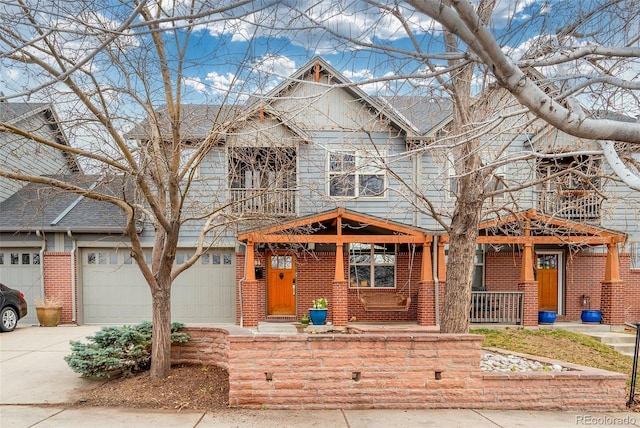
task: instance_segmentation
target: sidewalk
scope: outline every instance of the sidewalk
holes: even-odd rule
[[[20,327],[13,332],[0,334],[0,424],[1,428],[46,427],[154,427],[258,427],[307,427],[319,420],[323,428],[342,427],[348,428],[407,427],[519,427],[640,426],[640,413],[620,412],[611,413],[591,412],[458,410],[361,410],[289,411],[229,409],[218,412],[170,411],[85,407],[75,405],[85,394],[100,382],[81,378],[68,367],[62,358],[70,352],[69,340],[81,340],[99,330],[100,326],[63,326],[55,328]]]

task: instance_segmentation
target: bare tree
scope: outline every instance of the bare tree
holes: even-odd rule
[[[640,189],[640,174],[629,152],[640,140],[638,81],[640,51],[638,33],[638,2],[617,0],[598,2],[546,2],[542,4],[524,2],[411,0],[406,3],[366,0],[381,13],[377,20],[369,16],[369,24],[346,32],[339,26],[339,14],[357,15],[356,7],[337,2],[334,13],[320,14],[317,10],[298,8],[299,14],[348,46],[373,53],[386,53],[386,68],[395,68],[394,76],[374,77],[361,81],[361,85],[379,83],[396,84],[399,95],[407,95],[407,82],[422,91],[420,96],[444,97],[452,103],[451,122],[436,135],[425,134],[423,146],[415,151],[441,152],[440,160],[446,164],[449,151],[455,184],[442,186],[442,193],[455,194],[453,213],[421,188],[424,183],[404,183],[416,205],[437,220],[450,236],[447,270],[447,284],[441,328],[444,332],[467,332],[471,286],[478,226],[484,215],[517,209],[523,190],[535,186],[539,190],[545,181],[560,182],[578,175],[586,184],[601,175],[601,169],[584,165],[604,157],[620,179],[636,191]],[[514,151],[514,138],[544,132],[543,120],[561,132],[595,143],[577,146],[540,147]],[[503,181],[497,171],[512,162],[525,163],[519,180]],[[373,37],[377,33],[393,33],[396,39],[406,37],[411,45],[378,44]],[[563,168],[549,169],[542,175],[538,165],[555,164]],[[624,147],[615,142],[631,143]]]
[[[123,2],[115,7],[80,0],[43,5],[29,2],[0,2],[0,61],[5,69],[22,75],[21,87],[13,87],[3,100],[34,100],[53,103],[59,114],[62,127],[74,142],[71,147],[43,137],[36,130],[0,122],[0,132],[16,135],[75,156],[87,171],[100,176],[102,183],[125,183],[120,185],[89,187],[55,177],[41,177],[28,170],[0,170],[0,175],[11,179],[43,184],[117,206],[125,215],[124,233],[130,241],[131,253],[150,288],[152,300],[153,336],[151,375],[154,380],[166,377],[170,369],[171,285],[178,275],[194,264],[202,253],[212,246],[218,233],[238,219],[237,212],[226,208],[261,195],[241,195],[229,202],[226,193],[227,175],[198,180],[199,169],[209,152],[248,117],[241,107],[247,100],[249,87],[257,88],[251,78],[251,59],[229,60],[221,45],[217,52],[204,50],[195,58],[189,52],[196,38],[209,27],[229,25],[230,17],[240,19],[249,12],[250,1],[233,2],[231,6],[214,7],[208,4],[181,4],[166,8],[163,2]],[[195,252],[185,263],[174,264],[180,232],[185,226],[199,229]],[[191,67],[215,67],[229,71],[212,77],[210,82],[193,80],[188,72]],[[212,106],[193,109],[184,106],[194,88],[206,93]],[[151,261],[147,265],[143,248],[147,245],[137,229],[141,223],[153,231]],[[221,170],[227,171],[223,155]]]

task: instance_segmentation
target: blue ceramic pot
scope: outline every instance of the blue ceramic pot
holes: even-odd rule
[[[582,310],[581,317],[582,322],[585,323],[600,323],[602,316],[601,311],[599,310]]]
[[[540,324],[553,324],[556,320],[556,312],[554,311],[539,311],[538,322]]]
[[[313,325],[323,325],[326,323],[327,313],[327,309],[309,309],[309,316]]]

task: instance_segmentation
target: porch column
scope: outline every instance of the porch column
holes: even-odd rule
[[[348,317],[348,283],[345,279],[344,270],[344,258],[343,243],[339,241],[336,245],[336,254],[334,279],[332,287],[332,298],[330,303],[330,307],[332,311],[332,321],[334,326],[342,327],[347,325]]]
[[[533,326],[538,325],[538,284],[534,277],[533,260],[533,244],[529,239],[524,245],[521,263],[521,267],[520,280],[518,286],[518,290],[524,292],[522,313],[523,313],[522,325],[526,326]]]
[[[422,252],[421,275],[418,285],[417,318],[417,325],[436,325],[435,312],[435,282],[433,276],[433,267],[431,257],[431,242],[427,242],[422,245]]]
[[[446,282],[446,263],[445,246],[446,242],[444,242],[441,238],[438,242],[438,250],[437,271],[438,281],[442,283]]]
[[[240,281],[239,286],[240,291],[239,296],[240,301],[239,304],[242,310],[242,318],[240,321],[242,327],[258,326],[259,316],[258,310],[259,304],[259,283],[255,278],[254,242],[248,241],[245,256],[245,279]]]
[[[612,242],[607,244],[607,254],[605,272],[605,277],[602,283],[601,307],[603,318],[603,323],[611,325],[623,325],[625,320],[624,313],[624,281],[621,280],[620,274],[618,248],[617,242]]]

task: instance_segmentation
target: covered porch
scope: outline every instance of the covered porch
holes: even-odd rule
[[[509,263],[487,265],[485,275],[485,286],[482,291],[474,291],[472,299],[472,322],[504,322],[493,318],[504,311],[503,299],[509,299],[511,314],[518,318],[518,324],[529,326],[538,325],[538,310],[566,313],[566,306],[575,305],[574,301],[585,295],[579,277],[569,282],[565,276],[566,260],[578,251],[600,246],[606,248],[606,258],[602,272],[600,294],[592,299],[597,302],[602,313],[602,322],[612,325],[622,325],[624,321],[624,284],[620,275],[619,251],[618,244],[623,243],[626,238],[624,234],[590,225],[553,217],[531,210],[481,223],[477,243],[496,248],[507,248],[503,252],[509,255]],[[474,302],[482,309],[474,314]]]
[[[328,320],[336,327],[346,326],[349,321],[378,322],[415,322],[419,325],[432,326],[436,324],[436,283],[445,281],[445,259],[444,242],[437,243],[432,232],[422,229],[344,209],[344,207],[280,224],[239,234],[238,240],[247,245],[243,261],[240,254],[238,265],[244,264],[244,270],[238,282],[238,323],[242,326],[254,326],[263,321],[296,321],[307,312],[313,299],[324,297],[329,300]]]

